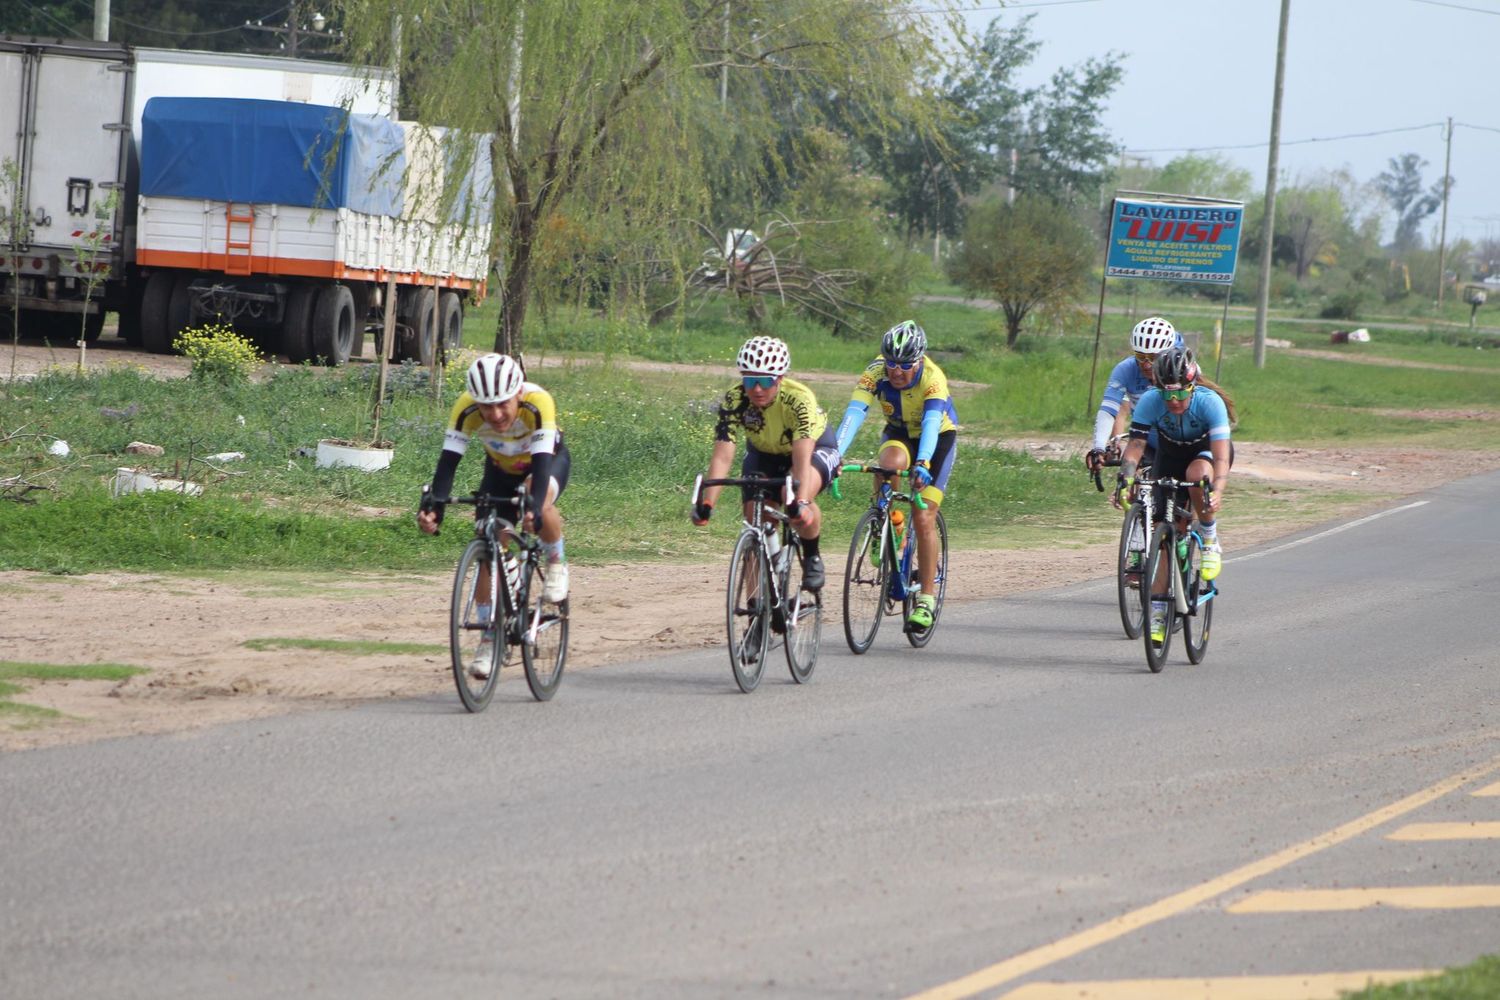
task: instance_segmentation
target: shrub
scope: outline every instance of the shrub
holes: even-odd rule
[[[230,327],[216,323],[183,331],[173,346],[192,361],[191,376],[198,379],[215,381],[226,384],[246,382],[261,360],[253,343],[235,332]]]
[[[1357,290],[1350,289],[1338,293],[1330,297],[1320,312],[1320,318],[1331,319],[1353,320],[1357,318],[1362,305],[1363,295]]]

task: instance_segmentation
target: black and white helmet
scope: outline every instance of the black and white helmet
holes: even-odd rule
[[[520,365],[511,357],[495,353],[481,355],[470,366],[466,379],[468,392],[476,402],[490,404],[503,402],[512,398],[520,392],[524,381],[524,373]]]
[[[927,349],[927,339],[923,328],[914,321],[908,320],[895,325],[884,334],[882,341],[882,355],[886,362],[894,364],[914,364],[923,358]]]
[[[738,369],[745,375],[769,375],[779,377],[784,375],[790,368],[790,354],[788,346],[782,340],[768,336],[756,336],[746,341],[740,350],[737,360]]]
[[[1142,320],[1133,327],[1131,338],[1132,350],[1138,354],[1157,355],[1174,347],[1181,347],[1183,343],[1182,339],[1170,322],[1163,317],[1153,316]]]
[[[1153,370],[1156,385],[1164,387],[1181,387],[1196,383],[1199,377],[1199,370],[1193,350],[1187,348],[1172,348],[1155,356]]]

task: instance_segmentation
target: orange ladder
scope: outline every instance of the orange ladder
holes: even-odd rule
[[[246,214],[237,214],[233,203],[227,203],[226,208],[226,230],[224,272],[228,274],[241,275],[248,275],[252,273],[252,250],[254,223],[254,206],[246,206]],[[243,226],[243,240],[235,240],[235,225]]]

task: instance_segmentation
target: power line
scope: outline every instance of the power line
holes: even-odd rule
[[[1369,137],[1443,127],[1443,122],[1434,122],[1421,125],[1349,134],[1284,141],[1280,145],[1284,146],[1306,144]],[[1191,153],[1263,148],[1269,146],[1268,141],[1230,145],[1156,148],[1150,149],[1124,150],[1127,155],[1140,155],[1150,153],[1183,152]]]
[[[74,36],[81,39],[88,39],[89,36],[80,33],[74,27],[63,22],[47,11],[37,8],[26,0],[20,0],[21,4],[34,14],[43,17]]]
[[[217,29],[193,31],[182,31],[157,28],[135,22],[116,15],[111,20],[148,32],[179,37],[191,37],[221,35],[243,30],[243,24],[221,29]],[[259,21],[273,18],[288,11],[290,5],[285,5],[255,19]]]
[[[1500,15],[1500,11],[1489,9],[1471,7],[1444,1],[1445,0],[1410,0],[1410,2],[1420,3],[1478,13],[1493,15]]]

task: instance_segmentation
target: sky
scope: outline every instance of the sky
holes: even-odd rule
[[[1454,119],[1447,240],[1500,238],[1500,92],[1493,66],[1500,49],[1500,0],[1290,0],[1279,159],[1281,186],[1324,169],[1347,168],[1361,183],[1373,180],[1397,156],[1414,151],[1428,162],[1421,173],[1426,187],[1442,178],[1447,120]],[[991,0],[968,0],[968,26],[980,31],[997,15],[1009,23],[1031,13],[1032,36],[1043,44],[1020,83],[1040,85],[1057,69],[1112,52],[1123,54],[1124,75],[1103,116],[1105,126],[1126,151],[1161,165],[1186,152],[1215,153],[1251,172],[1254,192],[1265,190],[1281,0],[1018,0],[1001,8]],[[1423,226],[1424,239],[1435,246],[1441,209]],[[1387,237],[1393,226],[1393,213],[1381,212]]]

